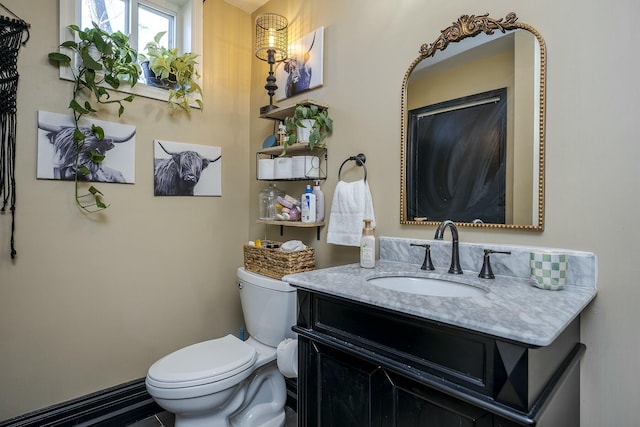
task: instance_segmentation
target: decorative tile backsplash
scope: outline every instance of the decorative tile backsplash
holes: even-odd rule
[[[549,250],[565,252],[569,255],[567,279],[567,285],[575,285],[596,288],[597,280],[597,257],[594,253],[565,249],[515,245],[470,243],[460,242],[460,263],[463,271],[477,273],[482,269],[484,249],[490,249],[500,251],[511,251],[511,255],[501,254],[491,254],[491,267],[495,275],[526,278],[530,277],[529,257],[531,251]],[[380,259],[421,265],[424,259],[425,249],[421,247],[410,246],[410,243],[425,244],[431,245],[431,256],[435,267],[449,267],[451,260],[451,240],[435,240],[413,239],[381,236],[379,240],[380,244]]]

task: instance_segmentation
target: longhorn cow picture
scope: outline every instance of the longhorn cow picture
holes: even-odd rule
[[[221,147],[216,147],[155,140],[154,145],[154,196],[222,196],[221,183]]]
[[[86,136],[76,160],[77,149],[73,137],[75,127],[71,116],[43,111],[38,111],[38,145],[37,178],[42,179],[67,180],[75,180],[76,164],[86,166],[89,171],[87,175],[79,176],[80,180],[96,182],[122,183],[133,184],[135,180],[135,126],[91,119],[85,123],[80,122],[80,129]],[[103,139],[99,140],[91,132],[91,124],[102,126],[105,134]],[[104,161],[97,163],[90,160],[91,151],[105,156]]]
[[[288,50],[289,54],[288,58],[276,65],[276,73],[277,85],[276,98],[279,101],[288,98],[302,92],[322,86],[323,82],[323,61],[324,27],[321,27],[290,44]]]

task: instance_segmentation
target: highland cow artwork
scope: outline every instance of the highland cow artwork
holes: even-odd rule
[[[283,61],[278,63],[276,67],[276,83],[278,87],[275,98],[279,101],[293,96],[300,93],[322,86],[323,82],[323,60],[324,38],[324,27],[321,27],[290,44],[288,50],[289,54],[288,58]]]
[[[155,140],[154,145],[154,196],[221,196],[221,147],[214,147],[165,141]]]
[[[136,126],[91,119],[80,122],[80,130],[87,136],[81,144],[79,154],[76,162],[77,145],[73,138],[75,128],[72,116],[38,110],[38,131],[37,178],[42,179],[67,180],[74,180],[77,168],[85,166],[89,172],[84,174],[79,174],[78,179],[84,181],[133,184],[135,180],[135,142]],[[91,132],[91,124],[102,127],[104,131],[104,138],[100,140]],[[93,162],[90,157],[91,152],[104,156],[104,160],[99,163]]]

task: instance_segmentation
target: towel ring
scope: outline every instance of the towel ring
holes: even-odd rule
[[[367,179],[367,170],[365,164],[366,160],[366,156],[363,153],[359,153],[359,154],[355,156],[351,156],[342,162],[342,163],[339,169],[338,176],[338,180],[341,180],[341,172],[343,167],[347,162],[351,161],[355,161],[357,166],[359,166],[363,167],[364,171],[364,181],[368,180]]]

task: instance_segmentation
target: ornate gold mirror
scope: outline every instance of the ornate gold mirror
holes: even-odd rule
[[[546,51],[542,36],[531,26],[520,22],[513,12],[503,18],[495,19],[485,15],[464,15],[443,31],[433,43],[422,45],[418,56],[409,67],[403,80],[401,118],[401,224],[436,224],[448,218],[463,226],[521,229],[542,231],[544,227],[544,158]]]

